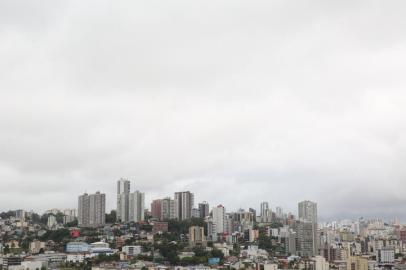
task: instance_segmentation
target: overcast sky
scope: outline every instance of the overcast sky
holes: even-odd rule
[[[406,22],[404,1],[150,1],[6,1],[0,3],[0,211],[20,208],[41,211],[52,208],[76,207],[78,194],[99,191],[107,193],[108,210],[115,207],[116,180],[124,176],[132,181],[132,188],[146,192],[146,202],[184,190],[193,190],[197,202],[206,200],[212,205],[223,203],[229,212],[238,208],[259,207],[260,201],[268,201],[274,210],[277,205],[296,214],[298,201],[306,199],[318,202],[320,219],[365,217],[406,218]]]

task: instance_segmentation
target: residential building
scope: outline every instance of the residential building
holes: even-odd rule
[[[183,220],[190,219],[192,216],[192,210],[194,206],[194,194],[189,191],[186,191],[182,192],[176,192],[175,195],[175,217],[179,220]]]
[[[37,254],[41,252],[41,248],[43,251],[45,248],[45,242],[42,242],[38,240],[35,240],[30,243],[30,250],[31,254]]]
[[[368,259],[362,257],[356,256],[358,257],[349,257],[347,260],[347,270],[368,270]]]
[[[142,250],[142,247],[140,246],[123,246],[122,248],[122,252],[129,256],[135,256],[141,254]]]
[[[299,203],[298,206],[298,213],[300,224],[308,224],[302,226],[305,231],[306,236],[301,238],[302,240],[306,239],[306,241],[310,241],[307,234],[311,223],[312,237],[311,242],[303,243],[302,247],[306,246],[305,250],[301,250],[309,255],[313,256],[318,254],[318,246],[317,231],[318,227],[317,212],[317,203],[306,200]],[[312,249],[312,253],[310,254],[308,253],[308,249],[311,243]],[[301,234],[298,234],[300,241]]]
[[[55,228],[57,225],[57,221],[55,216],[54,215],[50,215],[49,217],[48,215],[47,226],[50,230],[51,229]]]
[[[224,206],[220,205],[217,206],[212,209],[212,214],[213,222],[215,226],[215,233],[218,234],[224,233],[225,225],[225,210]]]
[[[394,248],[386,247],[382,247],[376,251],[376,259],[378,263],[383,264],[393,264],[395,260],[395,250]]]
[[[151,204],[151,214],[152,218],[160,220],[161,218],[161,208],[162,208],[161,204],[162,200],[160,199],[156,199],[158,200],[153,200]]]
[[[15,216],[16,220],[18,220],[22,222],[26,221],[25,220],[25,211],[20,209],[15,211]]]
[[[329,264],[324,257],[320,256],[315,256],[314,259],[314,270],[329,270]]]
[[[302,222],[304,221],[297,223],[297,230],[298,244],[297,248],[298,254],[299,255],[303,257],[312,257],[317,254],[314,249],[315,242],[314,235],[314,227],[313,223],[309,222]]]
[[[129,221],[132,222],[139,222],[144,221],[144,211],[145,197],[144,193],[143,193],[139,191],[135,191],[135,192],[129,194]]]
[[[153,224],[152,228],[152,232],[153,234],[160,233],[168,232],[168,222],[158,221],[154,221]]]
[[[90,195],[86,193],[80,196],[78,200],[78,227],[97,227],[105,225],[105,202],[106,198],[105,194],[100,193],[99,191],[94,194],[90,194]]]
[[[210,208],[209,210],[209,205],[206,201],[202,201],[204,202],[198,204],[198,206],[200,218],[204,218],[208,216],[209,214]]]
[[[260,221],[264,223],[268,223],[271,222],[272,216],[272,212],[270,208],[269,207],[269,203],[267,202],[262,202],[260,206]]]
[[[116,218],[118,222],[124,222],[124,223],[129,221],[129,201],[130,185],[130,181],[126,179],[122,178],[117,181],[117,201]]]
[[[189,229],[189,245],[192,246],[206,246],[206,238],[204,232],[204,228],[199,226],[191,226]]]
[[[175,200],[172,200],[172,199],[168,197],[161,200],[161,215],[160,220],[162,221],[167,220],[174,219],[176,218],[175,213]]]

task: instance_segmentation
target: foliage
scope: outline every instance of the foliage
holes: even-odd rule
[[[163,242],[155,247],[157,250],[158,248],[160,253],[170,264],[174,265],[178,263],[179,262],[178,251],[179,251],[183,248],[181,246],[176,243],[172,242],[163,241]]]
[[[67,228],[72,227],[77,227],[78,225],[78,221],[76,218],[74,221],[66,223],[65,226],[65,227],[69,227]]]
[[[105,215],[105,222],[108,223],[115,223],[116,221],[116,211],[114,210],[113,209],[110,213]]]
[[[0,213],[0,218],[3,219],[9,219],[11,217],[15,217],[15,211],[7,211],[9,212],[4,212]]]
[[[59,243],[63,241],[64,239],[69,238],[70,238],[70,232],[68,229],[62,228],[64,229],[60,229],[53,231],[48,231],[42,236],[40,238],[41,241],[46,241],[51,240],[57,243]]]
[[[99,264],[103,262],[109,262],[118,261],[120,258],[119,254],[105,255],[107,254],[99,254],[98,256],[93,259],[96,264]]]
[[[198,226],[205,227],[205,223],[203,218],[191,218],[191,219],[179,221],[175,220],[169,220],[168,223],[168,228],[169,232],[174,233],[179,235],[182,234],[187,234],[190,226]]]

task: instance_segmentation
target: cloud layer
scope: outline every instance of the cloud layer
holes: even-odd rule
[[[320,216],[324,219],[365,216],[399,217],[406,221],[405,207],[406,113],[405,71],[406,65],[405,2],[343,1],[328,4],[324,1],[233,1],[92,1],[46,2],[1,1],[0,9],[0,211],[19,208],[41,210],[57,207],[75,207],[79,193],[99,191],[107,192],[109,209],[114,207],[115,181],[121,177],[130,178],[133,188],[146,192],[147,201],[187,189],[195,192],[197,201],[206,200],[213,205],[221,203],[229,210],[252,207],[258,208],[261,201],[269,201],[273,207],[279,205],[295,213],[298,201],[308,199],[318,201]]]

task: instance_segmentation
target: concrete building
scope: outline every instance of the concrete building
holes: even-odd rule
[[[192,211],[191,217],[194,218],[199,218],[200,216],[200,212],[198,208],[193,208]]]
[[[78,200],[78,227],[97,227],[105,225],[105,194],[100,193],[99,191],[94,194],[90,194],[90,195],[86,193],[80,196]]]
[[[212,219],[215,226],[214,233],[219,234],[224,233],[225,225],[225,210],[224,206],[220,205],[217,205],[219,206],[213,208],[212,211]]]
[[[272,212],[269,206],[269,203],[267,202],[262,202],[260,206],[260,221],[264,223],[268,223],[271,222],[272,218]]]
[[[117,199],[116,218],[118,222],[128,222],[129,220],[129,201],[130,185],[130,181],[126,179],[122,178],[117,181]]]
[[[204,202],[198,204],[198,206],[200,218],[204,218],[208,216],[210,211],[209,206],[209,205],[206,201],[202,201]]]
[[[376,253],[376,259],[379,264],[393,264],[395,260],[395,250],[394,248],[384,247],[382,248],[377,250]]]
[[[48,215],[47,226],[50,229],[54,229],[57,225],[57,221],[55,216],[54,215],[50,215],[49,217]]]
[[[26,221],[25,220],[25,211],[20,209],[15,211],[15,216],[16,220],[18,220],[22,222]]]
[[[141,246],[123,246],[122,248],[122,252],[129,256],[135,256],[141,254],[142,250]]]
[[[75,221],[76,218],[73,216],[72,216],[67,215],[63,216],[63,223],[66,224],[70,223]]]
[[[161,200],[161,216],[160,220],[162,221],[166,220],[175,219],[175,200],[172,200],[172,199],[168,197]]]
[[[298,208],[299,220],[315,223],[317,224],[317,203],[316,203],[309,201],[303,201],[298,204]]]
[[[158,221],[154,221],[152,227],[152,232],[153,234],[162,233],[168,232],[168,222]]]
[[[11,256],[7,257],[3,257],[3,265],[2,269],[6,269],[6,270],[14,266],[18,266],[21,265],[22,259],[21,257],[14,256]]]
[[[259,230],[249,229],[248,232],[248,241],[251,243],[255,241],[259,238]]]
[[[298,242],[297,251],[297,255],[304,257],[312,257],[317,254],[314,248],[315,245],[314,240],[315,242],[314,235],[314,224],[310,222],[299,222],[297,225],[297,236]]]
[[[69,253],[86,253],[90,252],[90,246],[88,243],[84,242],[70,242],[66,244],[66,252]]]
[[[304,252],[311,256],[318,254],[318,244],[317,231],[318,227],[317,210],[317,203],[312,202],[307,200],[299,203],[298,206],[298,214],[299,220],[301,224],[308,224],[302,226],[305,231],[306,235],[302,240],[306,239],[306,241],[310,241],[307,236],[310,224],[311,224],[312,238],[311,242],[305,243],[301,243],[306,247]],[[312,253],[310,254],[307,251],[310,244],[312,245]],[[300,232],[298,235],[300,240]]]
[[[192,246],[206,246],[206,238],[204,233],[204,229],[203,227],[195,226],[191,226],[189,229],[189,245]]]
[[[279,206],[275,209],[276,218],[281,219],[284,217],[283,210],[283,208]]]
[[[36,254],[40,253],[41,249],[45,250],[45,242],[42,242],[38,240],[35,240],[30,243],[30,250],[31,254]]]
[[[179,220],[186,220],[191,218],[192,216],[192,210],[194,207],[194,194],[189,191],[186,191],[182,192],[176,192],[175,195],[175,217]]]
[[[368,261],[366,258],[360,257],[356,256],[358,257],[349,257],[347,260],[347,266],[346,270],[368,270]]]
[[[329,264],[324,257],[320,256],[315,256],[314,261],[314,270],[329,270]]]
[[[151,214],[152,218],[156,219],[161,220],[161,212],[162,208],[161,204],[162,200],[160,199],[156,199],[158,200],[153,200],[151,204]]]
[[[71,216],[76,218],[77,216],[77,209],[65,209],[64,211],[63,209],[63,214],[66,216]]]
[[[132,222],[139,222],[144,221],[144,211],[145,197],[144,193],[143,193],[139,191],[135,191],[135,192],[129,194],[129,221]]]

